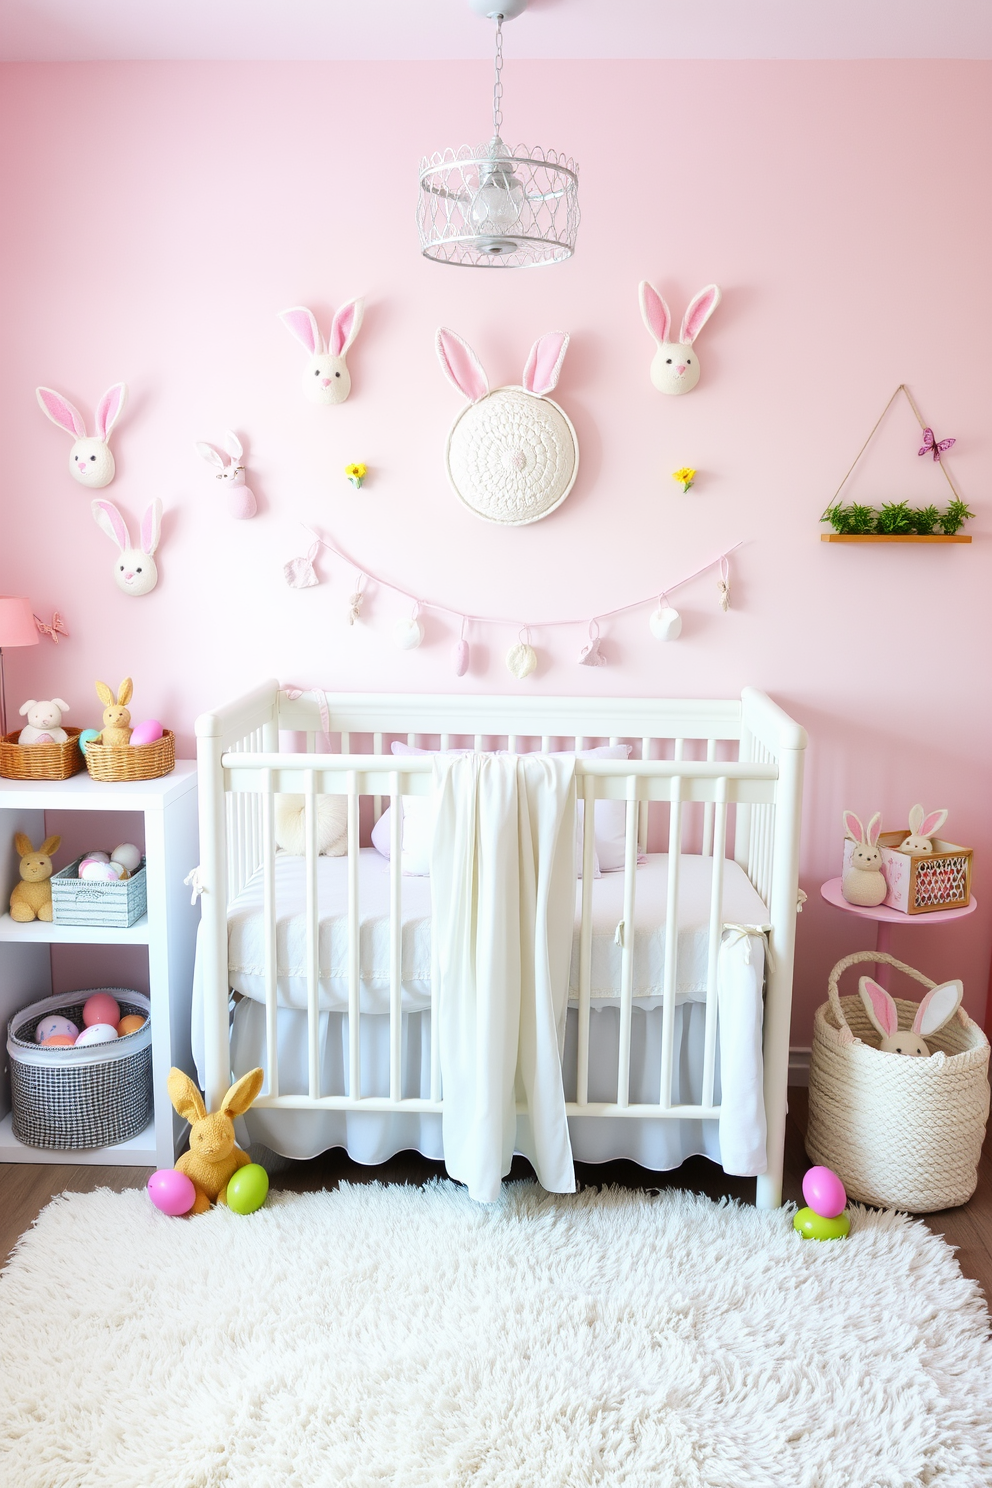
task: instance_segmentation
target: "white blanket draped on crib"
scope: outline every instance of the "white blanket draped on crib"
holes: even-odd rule
[[[531,1160],[545,1190],[572,1193],[575,1181],[563,1090],[561,1060],[567,1007],[575,890],[575,810],[574,759],[490,754],[437,755],[434,765],[436,816],[431,871],[438,990],[445,1164],[451,1176],[465,1183],[473,1200],[495,1201],[516,1149]],[[525,1104],[528,1120],[517,1123],[517,1100]]]

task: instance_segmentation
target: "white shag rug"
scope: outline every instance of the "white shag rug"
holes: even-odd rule
[[[942,1240],[906,1217],[856,1210],[851,1238],[840,1243],[805,1242],[791,1230],[792,1210],[766,1213],[677,1192],[653,1196],[616,1190],[553,1198],[532,1184],[507,1185],[497,1205],[476,1206],[452,1183],[425,1188],[360,1185],[304,1196],[272,1194],[265,1208],[247,1219],[221,1210],[188,1222],[162,1217],[141,1191],[62,1195],[43,1212],[0,1279],[0,1482],[8,1488],[506,1488],[911,1488],[975,1488],[992,1483],[992,1360],[984,1304]]]

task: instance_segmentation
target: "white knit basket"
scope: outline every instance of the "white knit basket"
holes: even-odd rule
[[[873,951],[853,953],[837,963],[828,979],[828,1001],[816,1011],[810,1071],[807,1152],[812,1161],[837,1171],[851,1199],[920,1214],[962,1205],[973,1195],[989,1109],[989,1041],[961,1007],[945,1027],[926,1040],[932,1051],[928,1059],[879,1051],[877,1034],[858,995],[839,997],[838,984],[843,971],[861,962],[886,962],[930,989],[935,984],[919,972],[886,953]],[[918,1003],[896,998],[901,1027],[910,1028]]]

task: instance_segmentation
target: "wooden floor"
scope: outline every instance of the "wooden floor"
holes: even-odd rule
[[[106,1186],[116,1191],[143,1186],[150,1170],[134,1168],[52,1165],[0,1164],[0,1264],[4,1264],[12,1248],[50,1198],[66,1190],[87,1191]],[[962,1272],[980,1282],[988,1302],[992,1300],[992,1128],[980,1166],[979,1187],[970,1202],[963,1207],[926,1216],[926,1223],[955,1247]],[[376,1168],[353,1163],[339,1148],[308,1162],[295,1163],[273,1177],[272,1188],[301,1192],[334,1187],[339,1181],[420,1183],[444,1175],[443,1165],[407,1152]],[[655,1174],[627,1160],[599,1165],[577,1164],[577,1172],[581,1185],[615,1184],[635,1188],[683,1187],[715,1197],[727,1195],[753,1202],[754,1180],[730,1178],[705,1158],[693,1158],[671,1173]],[[806,1113],[806,1089],[792,1089],[787,1138],[784,1198],[801,1203],[801,1179],[809,1163],[803,1147]],[[511,1176],[528,1176],[531,1171],[525,1160],[517,1159]]]

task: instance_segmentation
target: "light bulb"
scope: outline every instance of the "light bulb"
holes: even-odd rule
[[[495,236],[508,236],[517,227],[524,201],[523,187],[513,174],[500,171],[492,174],[483,182],[472,203],[470,215],[473,226],[481,233],[489,233]]]

